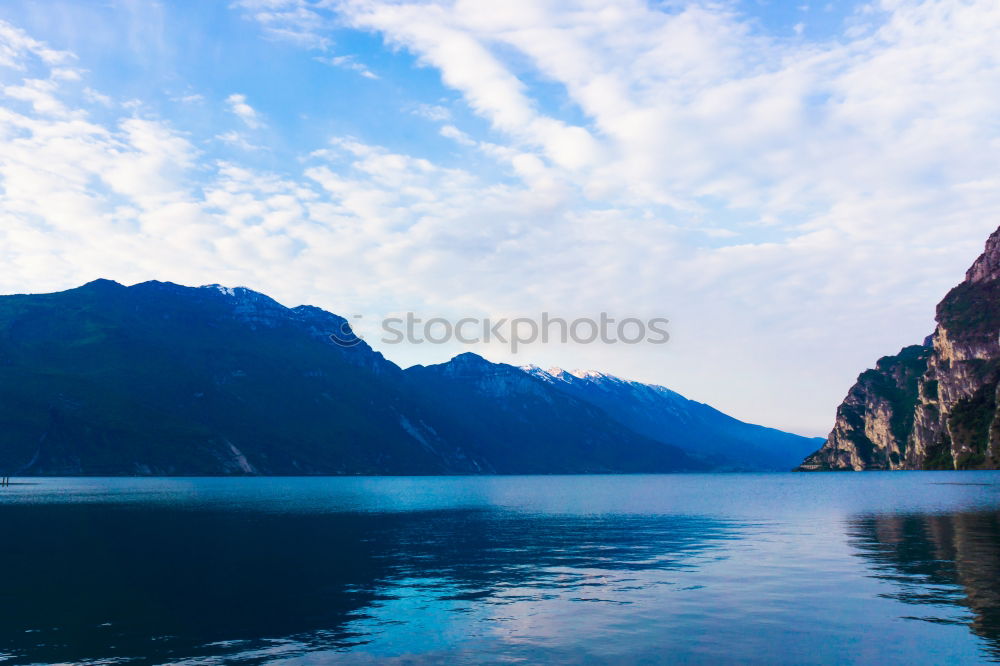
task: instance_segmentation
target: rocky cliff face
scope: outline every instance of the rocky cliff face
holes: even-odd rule
[[[1000,369],[1000,228],[988,239],[985,250],[968,271],[965,280],[951,291],[937,307],[937,329],[922,345],[904,348],[898,355],[880,359],[875,369],[863,372],[838,410],[835,426],[823,447],[802,462],[798,470],[1000,469],[1000,424],[997,395]]]

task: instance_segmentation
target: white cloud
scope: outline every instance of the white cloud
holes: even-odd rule
[[[452,114],[448,108],[440,105],[433,105],[421,103],[408,108],[409,112],[432,122],[445,122],[451,120]]]
[[[204,102],[205,99],[203,95],[196,93],[191,93],[171,98],[173,101],[185,104],[196,104]]]
[[[326,51],[333,43],[325,33],[332,27],[332,22],[318,11],[313,3],[303,0],[235,0],[231,5],[244,11],[248,16],[261,25],[266,34],[276,39],[285,40],[310,49]]]
[[[256,110],[247,103],[245,95],[234,93],[227,97],[226,102],[229,106],[231,111],[244,122],[246,126],[252,129],[260,128],[263,124]]]
[[[831,147],[865,165],[886,161],[886,146],[907,148],[905,132],[921,116],[940,130],[959,126],[937,113],[984,95],[961,89],[958,99],[939,93],[948,78],[974,86],[980,74],[995,78],[996,59],[985,43],[997,10],[987,3],[973,3],[950,11],[935,9],[940,3],[897,2],[890,19],[873,35],[845,45],[792,45],[757,36],[732,12],[693,4],[671,14],[634,2],[612,3],[605,12],[588,11],[587,3],[555,6],[515,2],[488,11],[477,3],[418,4],[348,1],[338,4],[345,17],[356,26],[376,30],[441,70],[444,82],[462,93],[473,109],[526,148],[537,147],[548,162],[578,173],[573,177],[605,198],[610,191],[684,209],[698,209],[700,199],[711,196],[737,208],[766,207],[765,214],[786,214],[813,205],[830,203],[859,190],[859,181],[870,183],[870,176],[828,159]],[[527,86],[498,54],[512,50],[531,60],[538,73],[559,84],[590,121],[587,126],[574,126],[539,112]],[[851,108],[862,103],[867,85],[873,85],[881,107],[857,107],[864,118],[854,117]],[[949,53],[953,45],[959,55],[955,62],[920,63],[932,52]],[[899,171],[879,168],[879,181]],[[931,139],[913,137],[915,148]],[[963,62],[962,53],[975,57],[975,62]],[[912,163],[908,156],[892,166]],[[895,83],[887,92],[886,77]]]
[[[73,61],[76,57],[69,52],[52,49],[47,45],[32,38],[22,30],[0,19],[0,66],[21,69],[25,67],[25,60],[27,56],[33,56],[38,58],[44,63],[51,66],[60,65]]]
[[[110,97],[99,92],[89,87],[85,87],[83,91],[83,96],[87,101],[107,107],[111,107],[114,103]]]
[[[58,79],[54,78],[44,79],[26,79],[19,85],[4,86],[0,91],[4,95],[9,98],[29,103],[36,114],[51,116],[68,116],[72,114],[57,97],[54,93],[58,85]]]
[[[368,79],[377,80],[380,78],[365,65],[357,61],[355,56],[351,55],[346,55],[342,56],[333,56],[331,57],[317,56],[315,60],[331,66],[353,71]]]
[[[247,151],[255,151],[264,150],[264,147],[249,142],[245,136],[238,132],[234,131],[224,132],[213,137],[222,143]]]
[[[440,130],[440,134],[445,137],[453,140],[465,146],[477,146],[478,142],[474,140],[466,133],[460,130],[456,127],[452,125],[443,125]]]

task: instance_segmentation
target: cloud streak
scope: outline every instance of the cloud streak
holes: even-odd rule
[[[341,55],[343,56],[321,57],[315,57],[317,61],[331,66],[356,72],[363,77],[374,80],[379,80],[378,76],[362,63],[357,61],[355,56],[351,55]]]

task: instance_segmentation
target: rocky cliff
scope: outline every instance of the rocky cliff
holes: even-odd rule
[[[837,411],[836,424],[823,447],[805,459],[798,470],[1000,469],[1000,421],[997,417],[997,396],[1000,362],[1000,228],[989,237],[985,250],[968,271],[964,281],[949,292],[938,306],[936,331],[921,345],[904,348],[898,355],[881,358],[874,369],[863,372]]]

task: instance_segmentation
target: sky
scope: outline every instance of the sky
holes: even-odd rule
[[[498,362],[599,370],[673,389],[745,420],[814,436],[828,433],[838,404],[862,369],[933,332],[934,305],[962,276],[1000,220],[1000,5],[994,0],[885,0],[874,2],[508,0],[504,2],[341,0],[70,0],[7,0],[0,10],[0,294],[65,290],[102,276],[128,284],[154,279],[192,285],[248,286],[287,305],[314,304],[349,318],[370,344],[400,365],[437,363],[470,349]],[[669,318],[668,344],[532,344],[513,352],[501,344],[389,344],[381,341],[380,320],[410,312],[426,318],[598,317]]]

